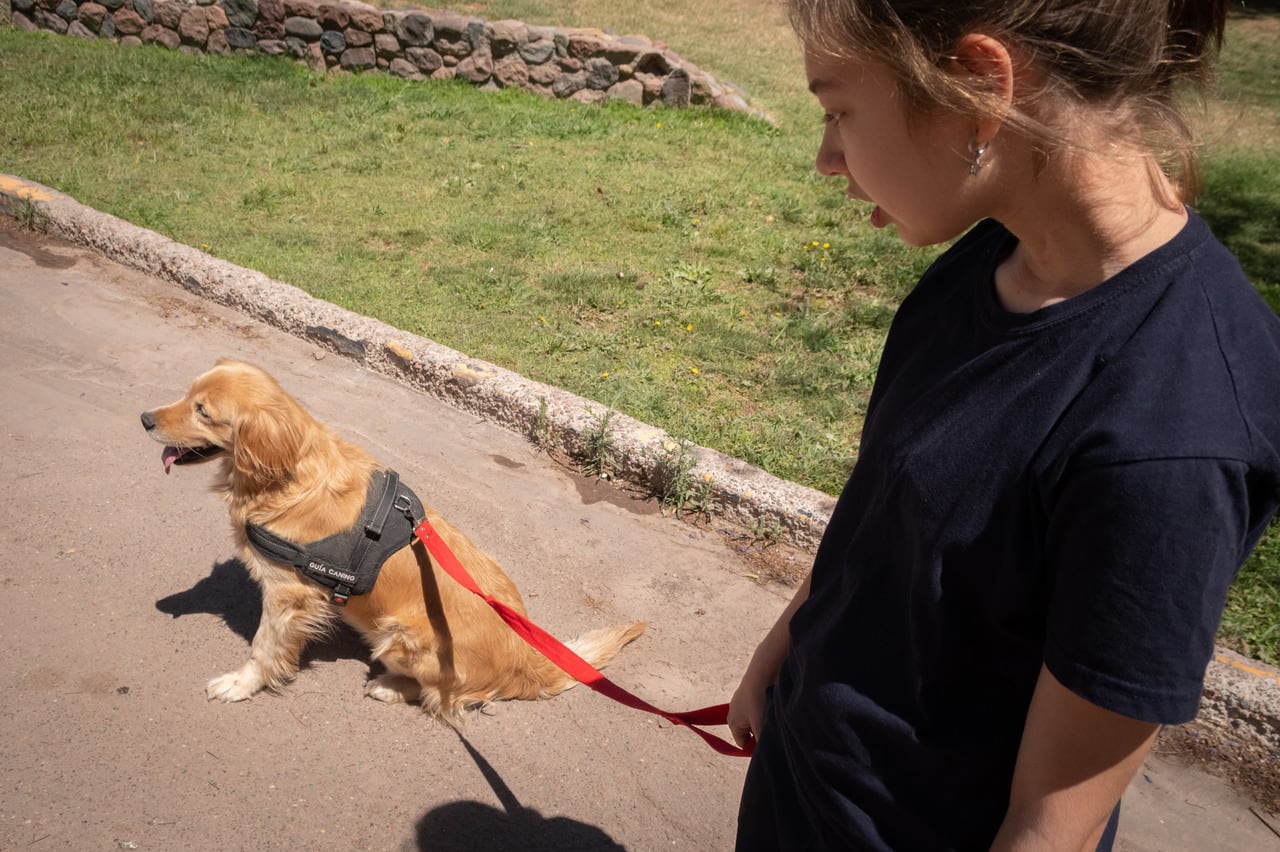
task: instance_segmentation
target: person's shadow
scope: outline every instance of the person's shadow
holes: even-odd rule
[[[522,806],[512,791],[485,758],[455,728],[455,733],[500,801],[502,809],[476,801],[459,801],[440,806],[427,813],[418,821],[416,833],[418,849],[422,852],[472,852],[476,850],[514,850],[521,852],[625,852],[625,848],[598,827],[564,817],[545,818],[535,810]]]
[[[158,610],[175,618],[195,614],[210,614],[218,616],[235,633],[250,644],[258,628],[262,612],[262,592],[239,559],[234,558],[213,564],[212,572],[189,589],[160,599],[155,604]],[[301,660],[301,667],[305,668],[313,661],[332,662],[341,659],[355,659],[369,661],[368,649],[356,632],[339,621],[328,637],[308,645]]]

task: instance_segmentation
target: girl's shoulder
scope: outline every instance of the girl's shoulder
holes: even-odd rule
[[[1078,435],[1074,443],[1097,464],[1160,458],[1231,458],[1264,468],[1280,480],[1280,319],[1255,290],[1233,255],[1214,237],[1206,223],[1193,213],[1186,227],[1172,242],[1143,259],[1106,286],[1113,288],[1073,330],[1097,334],[1085,383],[1063,420],[1061,433]]]

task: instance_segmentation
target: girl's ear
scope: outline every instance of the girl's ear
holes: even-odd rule
[[[1016,87],[1016,66],[1014,57],[1006,43],[992,36],[976,33],[970,33],[960,38],[955,47],[948,69],[958,77],[964,78],[969,88],[981,97],[985,97],[994,109],[989,110],[989,116],[979,120],[979,134],[985,139],[989,139],[999,131],[999,116],[1013,103]]]

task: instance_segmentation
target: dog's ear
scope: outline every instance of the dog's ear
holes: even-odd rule
[[[237,413],[234,425],[233,460],[236,471],[252,481],[264,484],[285,478],[293,471],[299,460],[305,429],[294,407],[281,403],[270,403]]]

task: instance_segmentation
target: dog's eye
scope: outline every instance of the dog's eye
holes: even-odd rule
[[[195,410],[198,415],[203,418],[208,419],[210,418],[205,408],[200,402],[195,405]]]

